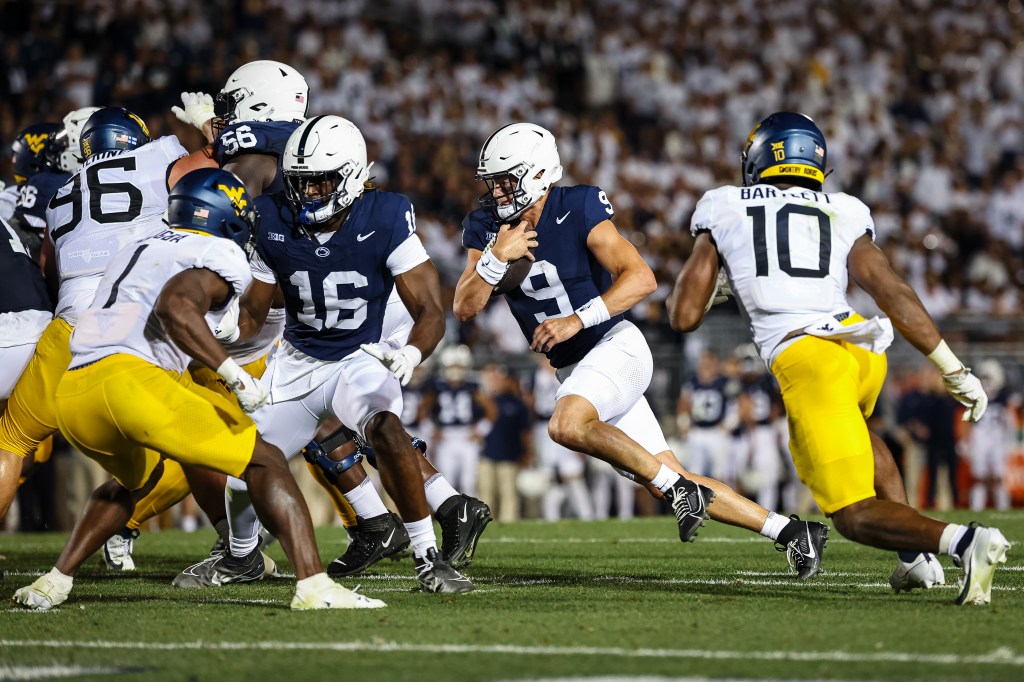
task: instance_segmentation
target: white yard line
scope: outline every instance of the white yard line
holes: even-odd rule
[[[694,649],[629,649],[616,647],[484,645],[464,644],[432,644],[354,641],[342,642],[304,642],[274,641],[252,642],[231,641],[213,642],[161,642],[86,640],[20,640],[2,639],[0,648],[87,649],[159,651],[306,651],[347,652],[358,651],[391,653],[468,654],[626,658],[783,661],[855,663],[898,663],[948,665],[995,665],[1024,667],[1024,657],[1004,647],[985,654],[970,655],[950,654],[925,654],[910,652],[862,652],[838,650],[824,651],[750,651]]]

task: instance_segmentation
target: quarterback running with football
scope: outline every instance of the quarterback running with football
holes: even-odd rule
[[[562,171],[554,137],[545,129],[530,123],[514,123],[497,130],[483,145],[476,174],[489,190],[481,199],[482,208],[468,214],[463,223],[467,265],[455,291],[454,312],[462,322],[474,318],[487,304],[499,283],[502,287],[511,262],[526,257],[532,264],[525,278],[507,289],[506,300],[533,350],[547,354],[561,384],[547,429],[553,440],[564,447],[602,459],[659,490],[670,503],[677,520],[681,541],[691,541],[710,513],[717,519],[759,532],[785,546],[802,579],[818,573],[828,527],[784,517],[757,506],[720,482],[686,473],[673,455],[644,395],[653,375],[653,360],[644,336],[623,314],[654,291],[655,276],[634,247],[620,235],[611,220],[614,210],[604,191],[592,186],[557,187]]]
[[[884,352],[893,339],[893,327],[940,369],[947,392],[965,407],[964,420],[979,421],[988,402],[980,382],[951,351],[913,290],[890,266],[883,252],[874,244],[875,230],[869,209],[850,194],[823,192],[828,148],[823,134],[807,115],[781,111],[764,119],[750,134],[742,154],[742,186],[724,186],[707,192],[697,205],[690,227],[696,241],[668,302],[672,326],[683,331],[698,327],[720,281],[720,263],[749,325],[762,359],[779,382],[789,422],[790,448],[798,474],[842,535],[861,544],[899,552],[901,562],[890,580],[896,591],[941,583],[943,575],[933,554],[949,554],[965,571],[957,604],[988,604],[995,567],[1004,560],[1009,543],[998,529],[941,522],[924,516],[909,506],[893,475],[876,476],[876,457],[885,451],[880,439],[869,433],[865,419],[871,415],[887,372]],[[866,320],[851,309],[845,297],[850,277],[890,316]],[[888,471],[896,471],[889,454],[878,459]]]

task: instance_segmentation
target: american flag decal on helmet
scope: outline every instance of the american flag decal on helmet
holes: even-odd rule
[[[204,225],[206,225],[209,214],[209,210],[206,208],[196,208],[194,211],[194,218],[195,222]]]

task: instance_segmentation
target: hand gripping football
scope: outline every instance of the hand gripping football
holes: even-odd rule
[[[520,258],[510,261],[505,273],[492,290],[492,296],[503,295],[515,290],[521,285],[528,275],[534,262],[525,256]],[[531,254],[534,249],[530,249]]]

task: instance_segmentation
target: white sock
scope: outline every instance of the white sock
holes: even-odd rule
[[[345,498],[353,508],[357,516],[367,519],[389,513],[372,483],[371,478],[366,478],[354,489],[344,494]]]
[[[428,505],[435,512],[439,509],[444,502],[451,498],[459,495],[458,491],[452,486],[442,474],[437,473],[428,480],[424,485],[424,489]]]
[[[230,530],[229,545],[230,554],[239,559],[247,556],[257,547],[259,540],[259,533],[262,527],[260,522],[251,503],[247,490],[238,490],[229,486],[225,488],[227,518]]]
[[[955,550],[960,541],[968,529],[968,526],[957,524],[948,524],[944,529],[940,537],[939,546],[939,554],[947,554],[952,557],[956,557]]]
[[[429,549],[437,549],[436,539],[434,529],[432,516],[428,516],[421,520],[413,522],[405,522],[405,527],[408,533],[413,551],[415,557],[422,558]]]
[[[54,567],[45,575],[51,582],[60,587],[66,592],[70,591],[72,587],[74,578],[65,574],[64,574]]]
[[[785,526],[790,522],[789,518],[778,514],[770,511],[761,530],[759,531],[761,535],[773,540],[777,540],[779,535]]]
[[[666,492],[681,478],[679,474],[673,471],[663,464],[661,464],[659,471],[651,481],[652,484],[662,492]]]

